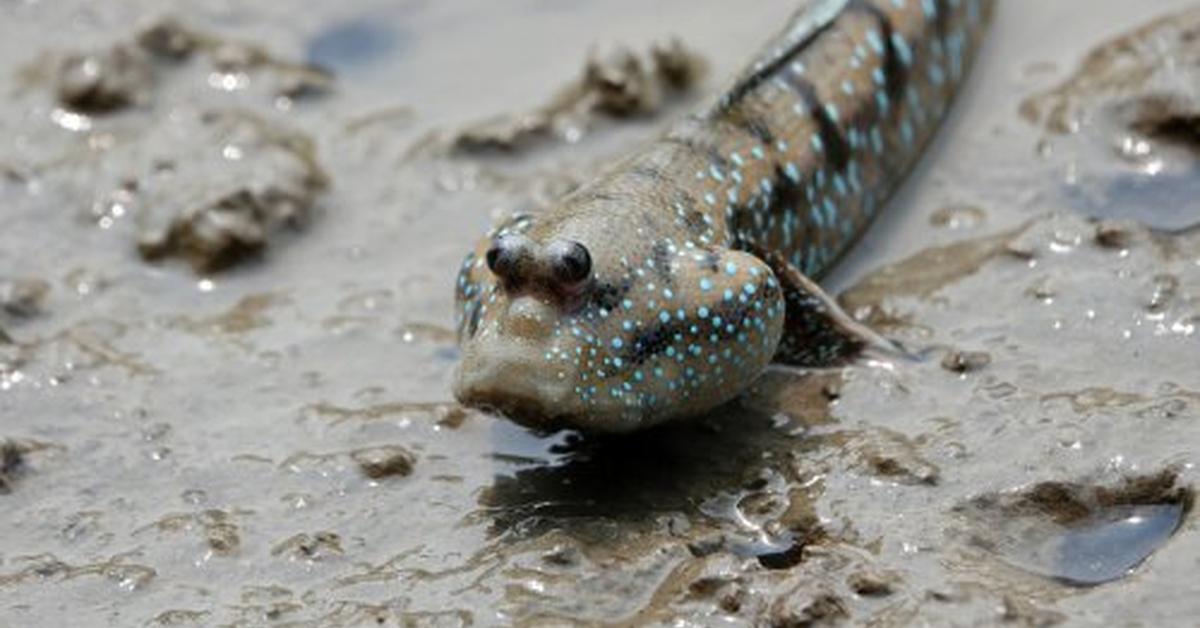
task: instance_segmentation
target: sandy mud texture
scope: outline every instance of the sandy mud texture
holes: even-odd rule
[[[531,433],[452,402],[452,283],[462,256],[496,218],[539,209],[715,92],[788,14],[778,2],[359,2],[345,3],[22,0],[0,4],[0,603],[0,625],[224,626],[755,625],[1189,625],[1200,612],[1195,575],[1200,543],[1193,507],[1200,445],[1200,91],[1200,12],[1183,2],[1005,1],[972,80],[918,172],[827,283],[851,313],[913,350],[920,360],[870,359],[832,372],[771,371],[739,401],[702,419],[619,440]]]

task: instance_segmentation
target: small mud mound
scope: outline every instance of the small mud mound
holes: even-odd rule
[[[446,142],[453,154],[477,154],[497,151],[507,153],[521,152],[537,142],[556,137],[574,144],[602,119],[627,119],[651,116],[688,94],[705,74],[706,62],[675,37],[654,43],[647,54],[640,55],[628,47],[610,44],[594,48],[589,55],[579,78],[560,89],[548,103],[528,112],[497,116],[475,123],[460,131]]]
[[[973,523],[971,543],[1022,569],[1043,575],[1071,586],[1089,587],[1120,579],[1128,575],[1165,544],[1181,524],[1193,501],[1193,490],[1178,486],[1176,472],[1169,470],[1152,475],[1126,478],[1112,487],[1080,483],[1044,482],[1015,492],[986,495],[975,499],[960,509]]]
[[[1045,128],[1049,135],[1040,143],[1039,152],[1053,160],[1063,159],[1065,194],[1074,206],[1094,217],[1134,219],[1163,230],[1181,230],[1200,224],[1198,173],[1200,166],[1200,62],[1200,10],[1194,8],[1153,22],[1094,48],[1074,74],[1057,87],[1027,98],[1019,109],[1024,118]]]

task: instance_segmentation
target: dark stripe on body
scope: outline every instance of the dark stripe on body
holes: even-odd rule
[[[935,18],[935,28],[938,38],[942,43],[946,42],[950,31],[950,24],[951,8],[946,0],[935,0],[934,3],[936,13]]]
[[[783,68],[792,62],[794,58],[815,41],[838,20],[832,19],[813,30],[807,37],[794,43],[756,71],[737,83],[728,93],[723,96],[718,106],[718,112],[726,112],[765,82],[774,76]]]
[[[818,128],[818,134],[829,161],[836,171],[842,171],[849,162],[851,151],[848,143],[841,129],[821,102],[812,83],[806,79],[797,75],[793,72],[787,71],[780,78],[787,86],[799,96]]]
[[[765,114],[748,110],[749,101],[744,101],[738,106],[733,106],[720,112],[714,121],[723,122],[740,131],[749,135],[759,143],[768,146],[774,144],[775,137],[767,121],[769,114]]]
[[[770,211],[777,213],[791,211],[800,213],[800,209],[809,207],[801,185],[792,181],[787,175],[782,166],[776,165],[770,178],[771,191],[765,202]],[[754,234],[754,216],[759,211],[747,205],[737,205],[734,209],[731,233],[733,241],[732,248],[748,251],[758,255],[760,246],[757,240],[767,234]],[[807,221],[800,221],[800,232],[794,236],[798,241],[805,242],[810,240],[810,230],[814,227]]]
[[[889,97],[897,99],[901,96],[908,80],[908,70],[901,60],[893,42],[894,28],[887,14],[868,0],[851,0],[846,10],[856,11],[869,15],[875,19],[882,39],[884,61],[882,70],[884,74],[886,91]],[[939,7],[939,15],[948,15],[948,11],[943,11],[944,7]]]

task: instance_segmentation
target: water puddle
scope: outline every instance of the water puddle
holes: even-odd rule
[[[1130,479],[1115,487],[1049,482],[1039,484],[1019,492],[979,497],[963,509],[976,524],[971,537],[972,543],[1012,565],[1073,587],[1091,587],[1122,579],[1131,574],[1166,543],[1182,523],[1190,507],[1192,495],[1189,490],[1175,487],[1173,474],[1163,474]]]
[[[1046,574],[1065,583],[1077,586],[1092,586],[1123,578],[1163,545],[1180,525],[1185,511],[1183,504],[1152,504],[1111,508],[1065,531],[1052,541],[1045,558],[1052,571]]]
[[[361,71],[395,54],[403,45],[404,37],[393,25],[370,17],[363,18],[333,25],[317,35],[308,43],[305,55],[307,62],[340,74]]]
[[[1048,132],[1038,151],[1052,161],[1060,160],[1064,199],[1081,211],[1096,218],[1137,220],[1159,230],[1178,231],[1200,224],[1200,182],[1200,102],[1193,87],[1197,78],[1193,61],[1200,53],[1194,33],[1200,18],[1200,12],[1193,8],[1159,19],[1094,48],[1073,76],[1057,87],[1027,99],[1020,110],[1028,121],[1042,124]]]

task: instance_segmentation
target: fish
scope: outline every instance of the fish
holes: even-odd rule
[[[455,397],[465,405],[490,409],[521,425],[540,430],[574,429],[587,433],[627,433],[713,411],[745,391],[772,363],[807,368],[844,364],[883,339],[842,311],[817,282],[860,236],[921,155],[965,79],[993,13],[993,0],[812,0],[795,13],[783,30],[716,97],[670,126],[667,132],[623,157],[542,213],[513,215],[488,233],[464,259],[455,286],[457,330],[462,355],[453,383]]]

